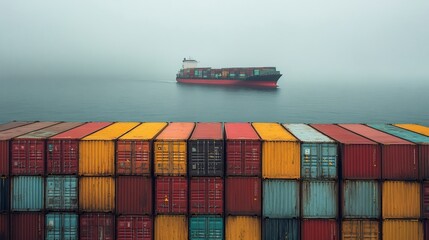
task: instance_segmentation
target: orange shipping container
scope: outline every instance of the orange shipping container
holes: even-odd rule
[[[419,182],[392,181],[385,181],[382,185],[382,213],[383,219],[392,218],[420,218],[420,197],[421,187]]]
[[[423,240],[423,228],[422,223],[417,220],[383,220],[383,240]]]
[[[114,178],[108,177],[83,177],[79,179],[79,209],[84,212],[113,212],[115,208],[115,182]]]
[[[378,240],[380,236],[379,223],[379,221],[365,220],[347,220],[342,222],[342,239],[345,240],[365,239],[366,240]]]
[[[155,217],[155,240],[188,240],[188,222],[186,216],[176,215],[177,216],[159,215]]]
[[[225,240],[261,240],[261,223],[260,218],[256,217],[244,216],[228,216],[226,219],[226,233]]]

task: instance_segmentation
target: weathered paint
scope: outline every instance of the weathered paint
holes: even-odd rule
[[[155,210],[156,214],[187,214],[188,210],[188,180],[184,177],[157,177],[155,181],[155,192],[156,206]]]
[[[263,239],[266,240],[276,240],[280,239],[281,240],[285,239],[290,240],[300,240],[299,228],[300,222],[298,219],[273,219],[267,218],[262,221],[264,221],[263,226]]]
[[[159,215],[155,217],[155,229],[154,234],[155,240],[188,240],[188,221],[186,216],[182,216],[178,215],[174,216],[163,215]]]
[[[153,221],[152,217],[147,216],[131,215],[122,215],[117,218],[117,230],[116,228],[117,236],[116,240],[136,240],[134,239],[143,240],[153,240]]]
[[[307,218],[336,218],[338,215],[338,189],[337,182],[333,181],[302,181],[302,217]]]
[[[77,210],[78,204],[78,181],[77,177],[73,176],[48,176],[46,179],[46,184],[45,205],[47,210],[59,210],[64,211]]]
[[[300,196],[300,191],[299,189],[300,185],[299,181],[293,180],[268,180],[263,180],[263,216],[270,218],[294,218],[299,217],[300,207],[299,208]]]
[[[119,214],[152,214],[153,207],[152,198],[153,187],[152,182],[152,178],[140,176],[116,176],[116,212]]]
[[[65,239],[69,240],[74,239],[78,240],[78,215],[73,213],[46,213],[45,232],[46,235],[45,240],[52,240]]]
[[[416,182],[394,181],[386,181],[382,183],[382,215],[383,219],[390,218],[420,218],[420,197],[421,188],[420,183]]]
[[[342,222],[342,240],[376,240],[380,239],[380,232],[379,221],[367,220],[346,220]]]
[[[96,239],[101,240],[111,240],[115,239],[115,216],[111,214],[99,213],[88,213],[80,215],[79,223],[79,240],[91,240]]]
[[[261,179],[256,177],[229,177],[225,179],[226,188],[225,186],[226,193],[225,200],[226,210],[226,214],[231,215],[254,215],[261,216]]]
[[[22,212],[16,213],[11,214],[10,219],[10,228],[11,230],[10,235],[12,240],[43,240],[45,236],[44,232],[45,228],[44,226],[45,218],[43,213],[29,212]]]
[[[383,232],[383,240],[423,240],[423,228],[422,223],[417,220],[384,220],[382,224]]]
[[[189,222],[189,239],[192,240],[224,240],[224,222],[222,217],[213,215],[202,215],[200,216],[194,216],[190,217]]]
[[[115,208],[115,183],[114,178],[106,177],[81,177],[79,180],[79,210],[86,212],[113,212]]]
[[[345,180],[342,184],[342,209],[343,218],[379,218],[381,213],[380,202],[380,196],[379,183],[375,181],[349,180]]]
[[[226,227],[225,236],[225,240],[261,240],[261,222],[260,218],[256,217],[244,216],[228,216],[226,219],[225,229]]]
[[[42,211],[44,204],[43,205],[44,196],[44,181],[42,177],[36,176],[16,176],[12,178],[11,188],[12,194],[12,208],[11,206],[12,211]]]
[[[0,131],[2,131],[15,128],[26,125],[33,123],[35,122],[27,122],[11,121],[13,122],[9,122],[1,124],[0,125]]]
[[[5,177],[1,177],[3,178],[0,178],[0,212],[5,212],[9,211],[9,205],[10,187],[10,179]]]
[[[214,177],[196,177],[189,180],[189,210],[190,214],[218,214],[222,215],[224,211],[223,203],[224,199],[224,181],[222,178]]]
[[[322,220],[314,220],[304,219],[301,223],[301,240],[335,240],[339,239],[339,225],[337,221],[335,220],[330,219]]]

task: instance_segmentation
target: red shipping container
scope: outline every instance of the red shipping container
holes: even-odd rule
[[[150,175],[151,169],[150,170],[151,160],[151,153],[152,145],[151,141],[143,140],[134,141],[132,140],[117,140],[117,174],[126,175]]]
[[[79,240],[91,240],[96,239],[111,240],[115,239],[115,232],[114,215],[101,213],[90,213],[86,214],[82,214],[80,217],[80,223],[79,228],[80,236]]]
[[[45,172],[45,166],[46,144],[45,139],[53,136],[76,127],[81,125],[84,123],[67,122],[48,127],[37,131],[31,132],[19,137],[12,140],[11,175],[43,175]]]
[[[226,205],[226,213],[229,215],[261,215],[261,179],[256,177],[227,177],[226,180],[226,199],[225,197]]]
[[[197,178],[191,178],[189,185],[190,197],[189,201],[190,205],[190,214],[217,214],[222,215],[223,213],[224,186],[222,178],[208,177],[199,177]]]
[[[78,174],[79,150],[79,140],[84,137],[104,128],[111,124],[110,122],[90,122],[65,132],[59,134],[52,137],[47,140],[47,174]]]
[[[418,179],[419,170],[418,169],[417,145],[399,138],[391,135],[361,124],[340,124],[340,126],[355,133],[381,144],[382,156],[382,178],[390,180],[414,180]]]
[[[9,214],[0,214],[0,239],[9,239]]]
[[[313,239],[322,240],[338,240],[340,239],[339,234],[339,229],[338,222],[335,220],[303,220],[301,226],[301,239],[304,240],[315,240]]]
[[[152,179],[147,177],[133,176],[118,176],[116,179],[116,203],[117,213],[122,214],[152,214],[153,205],[152,202]]]
[[[261,142],[259,137],[253,128],[250,123],[225,123],[226,141],[226,172],[227,176],[261,176]]]
[[[426,181],[422,183],[422,200],[421,198],[422,209],[421,207],[422,211],[421,214],[423,218],[428,218],[429,220],[429,181]]]
[[[35,122],[21,122],[11,121],[13,122],[3,123],[5,124],[0,124],[0,131],[2,131],[10,129],[15,128],[26,125],[33,123]]]
[[[18,213],[12,213],[10,223],[11,235],[11,239],[16,240],[43,240],[45,236],[44,237],[45,221],[45,217],[43,213],[29,212],[22,212]]]
[[[153,219],[148,216],[126,215],[122,215],[117,218],[117,240],[153,240]]]
[[[342,173],[343,179],[381,179],[381,150],[380,145],[363,137],[356,134],[336,125],[330,124],[311,124],[312,127],[324,134],[340,143],[340,154],[342,165]]]
[[[187,214],[188,208],[187,209],[188,197],[188,183],[186,177],[157,177],[156,180],[156,214]]]
[[[20,127],[7,130],[3,131],[0,132],[0,175],[9,175],[9,167],[10,149],[10,145],[11,139],[27,133],[57,124],[59,123],[57,122],[38,122],[31,124]]]

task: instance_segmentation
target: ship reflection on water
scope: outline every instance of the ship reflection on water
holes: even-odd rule
[[[182,88],[195,89],[214,89],[232,91],[248,91],[269,92],[276,92],[282,90],[278,87],[275,88],[271,87],[251,86],[247,86],[229,85],[219,85],[199,84],[190,84],[177,82],[177,86]]]

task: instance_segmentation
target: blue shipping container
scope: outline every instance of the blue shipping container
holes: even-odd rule
[[[263,180],[263,216],[270,218],[292,218],[299,217],[300,208],[299,205],[299,181],[291,180]]]
[[[298,240],[300,239],[299,232],[300,232],[299,227],[300,220],[296,219],[272,219],[268,218],[264,220],[263,231],[263,239],[266,240],[278,240],[276,239],[283,240]]]
[[[189,230],[190,240],[224,240],[223,232],[224,234],[224,225],[222,216],[208,215],[202,215],[200,216],[194,216],[190,217],[189,224]]]
[[[77,177],[73,176],[48,176],[46,179],[46,209],[51,210],[77,210],[78,206],[78,181]]]
[[[409,141],[411,142],[425,144],[429,144],[429,137],[416,133],[407,130],[394,126],[386,124],[366,124],[369,126],[376,129],[390,134]]]
[[[46,230],[45,232],[46,236],[45,240],[51,240],[68,239],[66,240],[78,239],[78,215],[71,213],[50,213],[46,215],[46,220],[45,224]]]
[[[0,210],[1,212],[5,212],[9,211],[9,182],[9,178],[2,177],[1,179],[0,177]]]
[[[342,196],[343,204],[343,218],[380,218],[380,194],[379,185],[377,181],[349,181],[343,181],[343,198]]]
[[[39,176],[16,176],[12,178],[12,211],[40,211],[43,209],[44,189],[43,178]]]
[[[338,214],[338,187],[337,182],[333,181],[302,181],[302,217],[307,218],[337,218]]]

